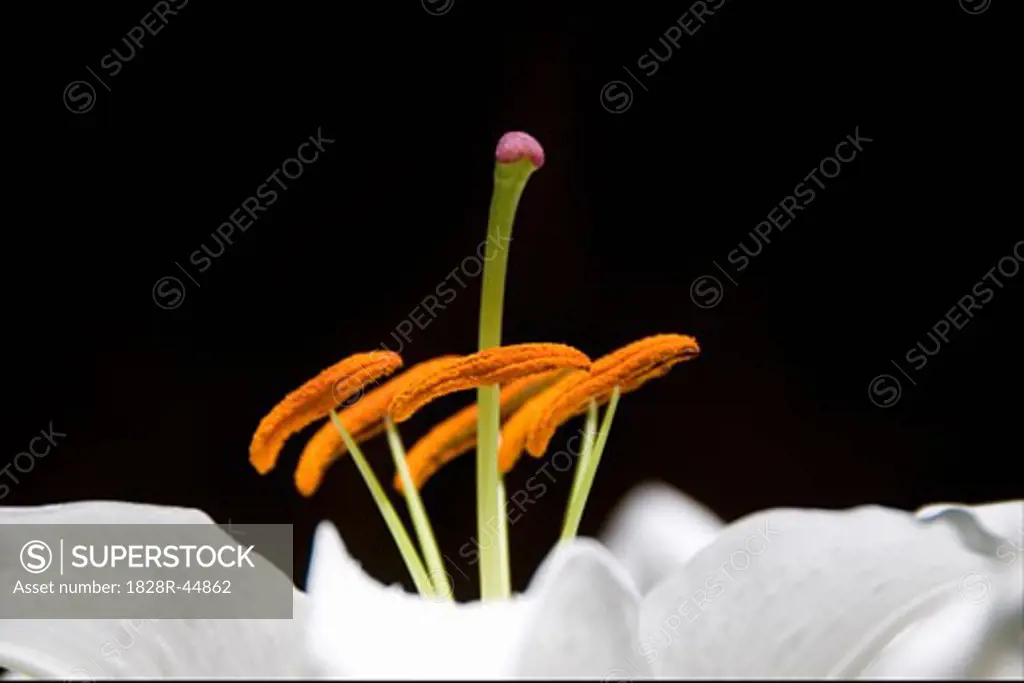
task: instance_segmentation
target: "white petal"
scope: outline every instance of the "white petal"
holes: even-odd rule
[[[1021,576],[1011,573],[992,583],[986,583],[987,576],[977,575],[974,589],[948,602],[936,614],[913,625],[891,642],[862,676],[873,679],[991,679],[1024,677],[1024,596]]]
[[[1005,544],[997,553],[998,558],[1008,563],[1014,563],[1024,548],[1024,501],[1007,501],[973,506],[950,503],[941,503],[924,506],[915,513],[918,518],[924,520],[933,519],[952,510],[973,516],[979,525],[990,534],[1001,537]]]
[[[651,676],[650,668],[636,650],[640,597],[628,573],[606,549],[592,539],[577,539],[573,543],[556,547],[536,573],[526,592],[532,608],[517,659],[515,675],[535,677],[581,677],[620,680]]]
[[[682,567],[693,555],[712,542],[724,525],[723,521],[707,508],[666,484],[650,482],[634,488],[616,508],[600,538],[605,545],[629,571],[641,593],[646,593],[665,577]]]
[[[210,517],[200,510],[189,508],[143,504],[115,501],[82,501],[84,502],[64,503],[23,507],[0,507],[0,524],[173,524],[214,523]]]
[[[492,677],[507,669],[508,662],[497,661],[495,645],[520,630],[525,613],[518,601],[488,605],[460,605],[429,601],[403,591],[401,586],[385,587],[363,572],[358,562],[349,556],[334,526],[323,521],[316,530],[307,589],[312,599],[311,645],[325,675],[370,678],[452,678]]]
[[[640,644],[657,675],[739,677],[774,676],[791,677],[856,676],[905,628],[967,594],[966,577],[983,576],[995,581],[1010,574],[1010,566],[990,556],[977,553],[963,543],[962,531],[946,520],[924,524],[905,512],[871,506],[842,511],[777,509],[751,515],[726,527],[712,544],[700,552],[682,569],[647,596],[641,609]]]
[[[214,619],[86,619],[26,620],[0,619],[0,666],[33,677],[73,679],[93,679],[123,677],[205,677],[304,676],[309,672],[302,645],[307,596],[294,589],[294,616],[292,620]],[[38,523],[42,524],[161,523],[214,523],[207,515],[199,510],[107,501],[0,509],[0,524]],[[5,536],[0,528],[0,555],[17,554],[18,550],[5,547]]]
[[[592,670],[606,673],[605,662],[617,661],[598,649],[627,652],[634,642],[639,599],[605,555],[595,553],[589,543],[571,544],[553,554],[526,595],[499,602],[459,604],[429,601],[403,591],[400,586],[385,587],[367,575],[348,554],[333,525],[325,522],[317,529],[308,586],[313,602],[312,646],[324,675],[369,678],[485,678],[517,676],[528,670],[531,675],[553,675],[565,671],[581,676]],[[573,633],[547,633],[552,624],[571,629],[593,640],[591,645],[580,644]],[[630,596],[632,611],[624,605],[623,594]]]

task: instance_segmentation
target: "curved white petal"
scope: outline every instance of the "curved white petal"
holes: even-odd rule
[[[992,582],[980,574],[971,590],[949,601],[935,614],[912,625],[894,639],[864,673],[863,677],[873,679],[936,679],[951,680],[974,679],[1024,679],[1024,588],[1021,576],[1012,572]]]
[[[635,639],[638,599],[607,559],[587,543],[572,544],[553,553],[528,594],[500,602],[460,604],[429,601],[403,591],[400,586],[385,587],[364,573],[357,562],[349,556],[334,526],[324,521],[317,529],[308,586],[313,602],[311,645],[324,675],[369,678],[483,678],[517,676],[528,670],[531,675],[553,675],[592,660],[602,669],[606,655],[598,649],[628,650]],[[579,630],[592,638],[590,644],[570,640],[565,633],[548,633],[550,627]],[[549,638],[570,649],[551,648],[545,641]]]
[[[987,533],[999,537],[1002,542],[997,552],[998,559],[1010,564],[1021,560],[1021,554],[1024,549],[1024,501],[1007,501],[973,506],[950,503],[941,503],[924,506],[915,513],[918,518],[924,520],[931,520],[955,510],[972,517]]]
[[[701,551],[681,570],[647,595],[641,608],[640,641],[656,675],[738,677],[854,677],[860,674],[896,636],[922,618],[932,616],[955,600],[976,598],[978,590],[973,581],[1002,581],[1013,568],[989,555],[976,552],[964,543],[964,532],[945,518],[926,523],[905,512],[871,506],[842,511],[777,509],[750,515],[726,527],[712,544]]]
[[[207,677],[302,676],[308,673],[302,640],[307,597],[294,589],[294,616],[292,620],[214,619],[82,619],[28,620],[0,619],[0,666],[33,677],[71,679],[94,679],[124,677]],[[133,523],[162,524],[214,523],[207,515],[199,510],[108,501],[93,501],[33,507],[0,508],[0,524],[72,524]],[[0,555],[17,554],[19,549],[5,547],[5,534],[0,526]]]
[[[712,542],[724,525],[723,521],[707,508],[667,484],[650,482],[635,487],[619,504],[610,516],[610,520],[600,535],[601,541],[619,560],[632,576],[641,593],[645,593],[656,585],[659,581],[680,568],[697,552]]]
[[[364,572],[357,561],[349,556],[334,526],[323,521],[316,530],[307,589],[312,600],[310,644],[324,674],[333,677],[398,678],[464,678],[496,675],[506,664],[491,656],[490,647],[519,629],[525,613],[517,603],[490,605],[456,605],[425,600],[416,595],[405,593],[400,586],[385,587]]]
[[[637,634],[640,598],[631,578],[610,552],[592,539],[578,539],[572,543],[556,548],[539,568],[526,592],[532,607],[517,655],[516,675],[534,677],[580,677],[619,680],[651,676],[650,669],[637,651]]]

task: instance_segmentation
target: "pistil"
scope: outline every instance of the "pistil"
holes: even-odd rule
[[[497,147],[494,186],[489,216],[481,301],[478,348],[482,351],[501,344],[504,292],[509,249],[514,219],[520,197],[531,174],[543,165],[544,153],[539,143],[529,135],[519,132],[504,134]],[[504,519],[506,503],[501,476],[498,469],[497,452],[500,423],[499,384],[478,387],[477,500],[478,537],[483,538],[492,519],[498,522],[495,543],[480,548],[481,597],[484,601],[511,597],[507,528]]]

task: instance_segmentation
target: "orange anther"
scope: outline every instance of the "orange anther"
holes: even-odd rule
[[[373,351],[353,355],[328,368],[289,394],[262,419],[253,436],[250,446],[250,463],[262,474],[269,472],[274,466],[281,449],[289,436],[328,414],[332,408],[344,402],[361,390],[363,386],[390,374],[402,366],[402,359],[398,354],[388,351]]]
[[[492,384],[504,384],[523,377],[558,369],[589,368],[591,360],[580,351],[570,346],[550,343],[532,343],[496,347],[465,356],[453,363],[439,369],[406,388],[393,399],[389,411],[395,422],[403,422],[428,403],[437,398],[454,392]]]
[[[389,405],[395,395],[428,374],[460,357],[450,355],[436,358],[417,364],[364,394],[360,393],[348,400],[349,405],[337,415],[357,444],[373,438],[385,431],[384,419]],[[301,494],[308,497],[314,494],[319,487],[329,466],[348,451],[336,426],[329,420],[310,438],[300,456],[294,478],[296,487]]]

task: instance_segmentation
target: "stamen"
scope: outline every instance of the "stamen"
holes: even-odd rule
[[[395,395],[435,370],[460,358],[452,354],[429,360],[415,365],[365,394],[355,403],[339,413],[339,418],[356,443],[361,443],[385,432],[385,419],[388,407]],[[294,479],[297,490],[304,496],[312,496],[320,486],[327,470],[331,464],[348,451],[338,430],[328,420],[308,441],[299,459]]]
[[[297,490],[305,497],[310,497],[318,490],[330,466],[337,460],[347,453],[347,449],[338,431],[331,422],[326,422],[308,441],[299,459],[294,476],[294,482]],[[345,415],[351,408],[339,414],[339,418],[356,443],[362,443],[378,436],[386,431],[382,421],[361,432],[357,427],[358,421]]]
[[[579,460],[574,472],[574,477],[567,507],[567,511],[572,511],[580,497],[586,484],[586,473],[593,459],[593,453],[598,431],[598,407],[596,402],[591,400],[588,407]],[[569,536],[570,532],[568,524],[563,524],[562,540]],[[575,530],[571,530],[571,534],[575,535]]]
[[[438,598],[453,600],[453,590],[443,563],[441,554],[424,506],[416,488],[412,483],[406,461],[406,453],[396,426],[389,418],[385,418],[388,441],[398,477],[404,480],[407,485],[404,490],[407,506],[421,549],[426,561],[434,592]]]
[[[557,428],[573,417],[586,411],[591,399],[601,406],[608,402],[615,387],[619,386],[621,394],[634,391],[651,379],[665,375],[675,364],[699,356],[700,349],[694,337],[675,334],[664,334],[644,338],[610,353],[594,362],[589,373],[577,373],[564,379],[529,403],[508,421],[502,435],[502,453],[499,458],[499,465],[507,469],[513,466],[521,454],[524,445],[530,454],[539,458],[543,455]],[[520,416],[526,410],[531,411]]]
[[[329,413],[331,422],[341,434],[356,466],[368,488],[394,540],[402,558],[421,596],[433,600],[436,596],[433,583],[413,543],[393,506],[358,445],[342,424],[336,412],[331,409]]]
[[[568,542],[576,536],[587,500],[595,477],[596,471],[606,444],[620,395],[620,387],[616,386],[612,391],[606,411],[599,432],[594,433],[597,415],[596,403],[591,402],[588,417],[583,452],[578,463],[569,502],[566,510],[560,542]]]
[[[586,410],[591,398],[601,404],[608,402],[615,386],[619,386],[622,393],[636,390],[647,381],[664,375],[677,363],[694,358],[699,354],[699,346],[692,336],[668,334],[652,336],[635,342],[605,356],[594,364],[589,375],[581,379],[573,386],[563,386],[564,393],[549,405],[539,417],[527,437],[527,450],[535,457],[541,457],[558,427],[568,420]]]
[[[539,393],[511,415],[502,428],[498,459],[498,467],[503,474],[512,469],[526,445],[527,437],[539,417],[549,405],[562,395],[565,386],[573,385],[589,374],[584,371],[570,371]]]
[[[455,458],[473,449],[476,444],[478,408],[475,404],[465,408],[435,427],[426,435],[416,442],[409,451],[407,462],[411,477],[417,489],[421,488],[435,471]],[[521,378],[502,387],[500,394],[500,413],[503,420],[519,409],[522,405],[548,387],[568,371],[554,370]],[[393,483],[396,490],[402,491],[402,480],[397,474]]]
[[[531,343],[489,348],[464,357],[431,373],[423,379],[406,388],[393,399],[389,411],[392,418],[398,423],[405,421],[421,408],[437,398],[458,391],[489,385],[499,385],[516,379],[557,369],[574,368],[590,368],[590,359],[580,351],[568,345],[545,343]]]
[[[315,421],[328,415],[335,406],[343,403],[361,390],[364,385],[390,374],[402,366],[403,362],[398,354],[388,351],[373,351],[353,355],[328,368],[289,394],[262,419],[253,436],[250,446],[250,463],[263,475],[273,469],[281,449],[288,437]]]

